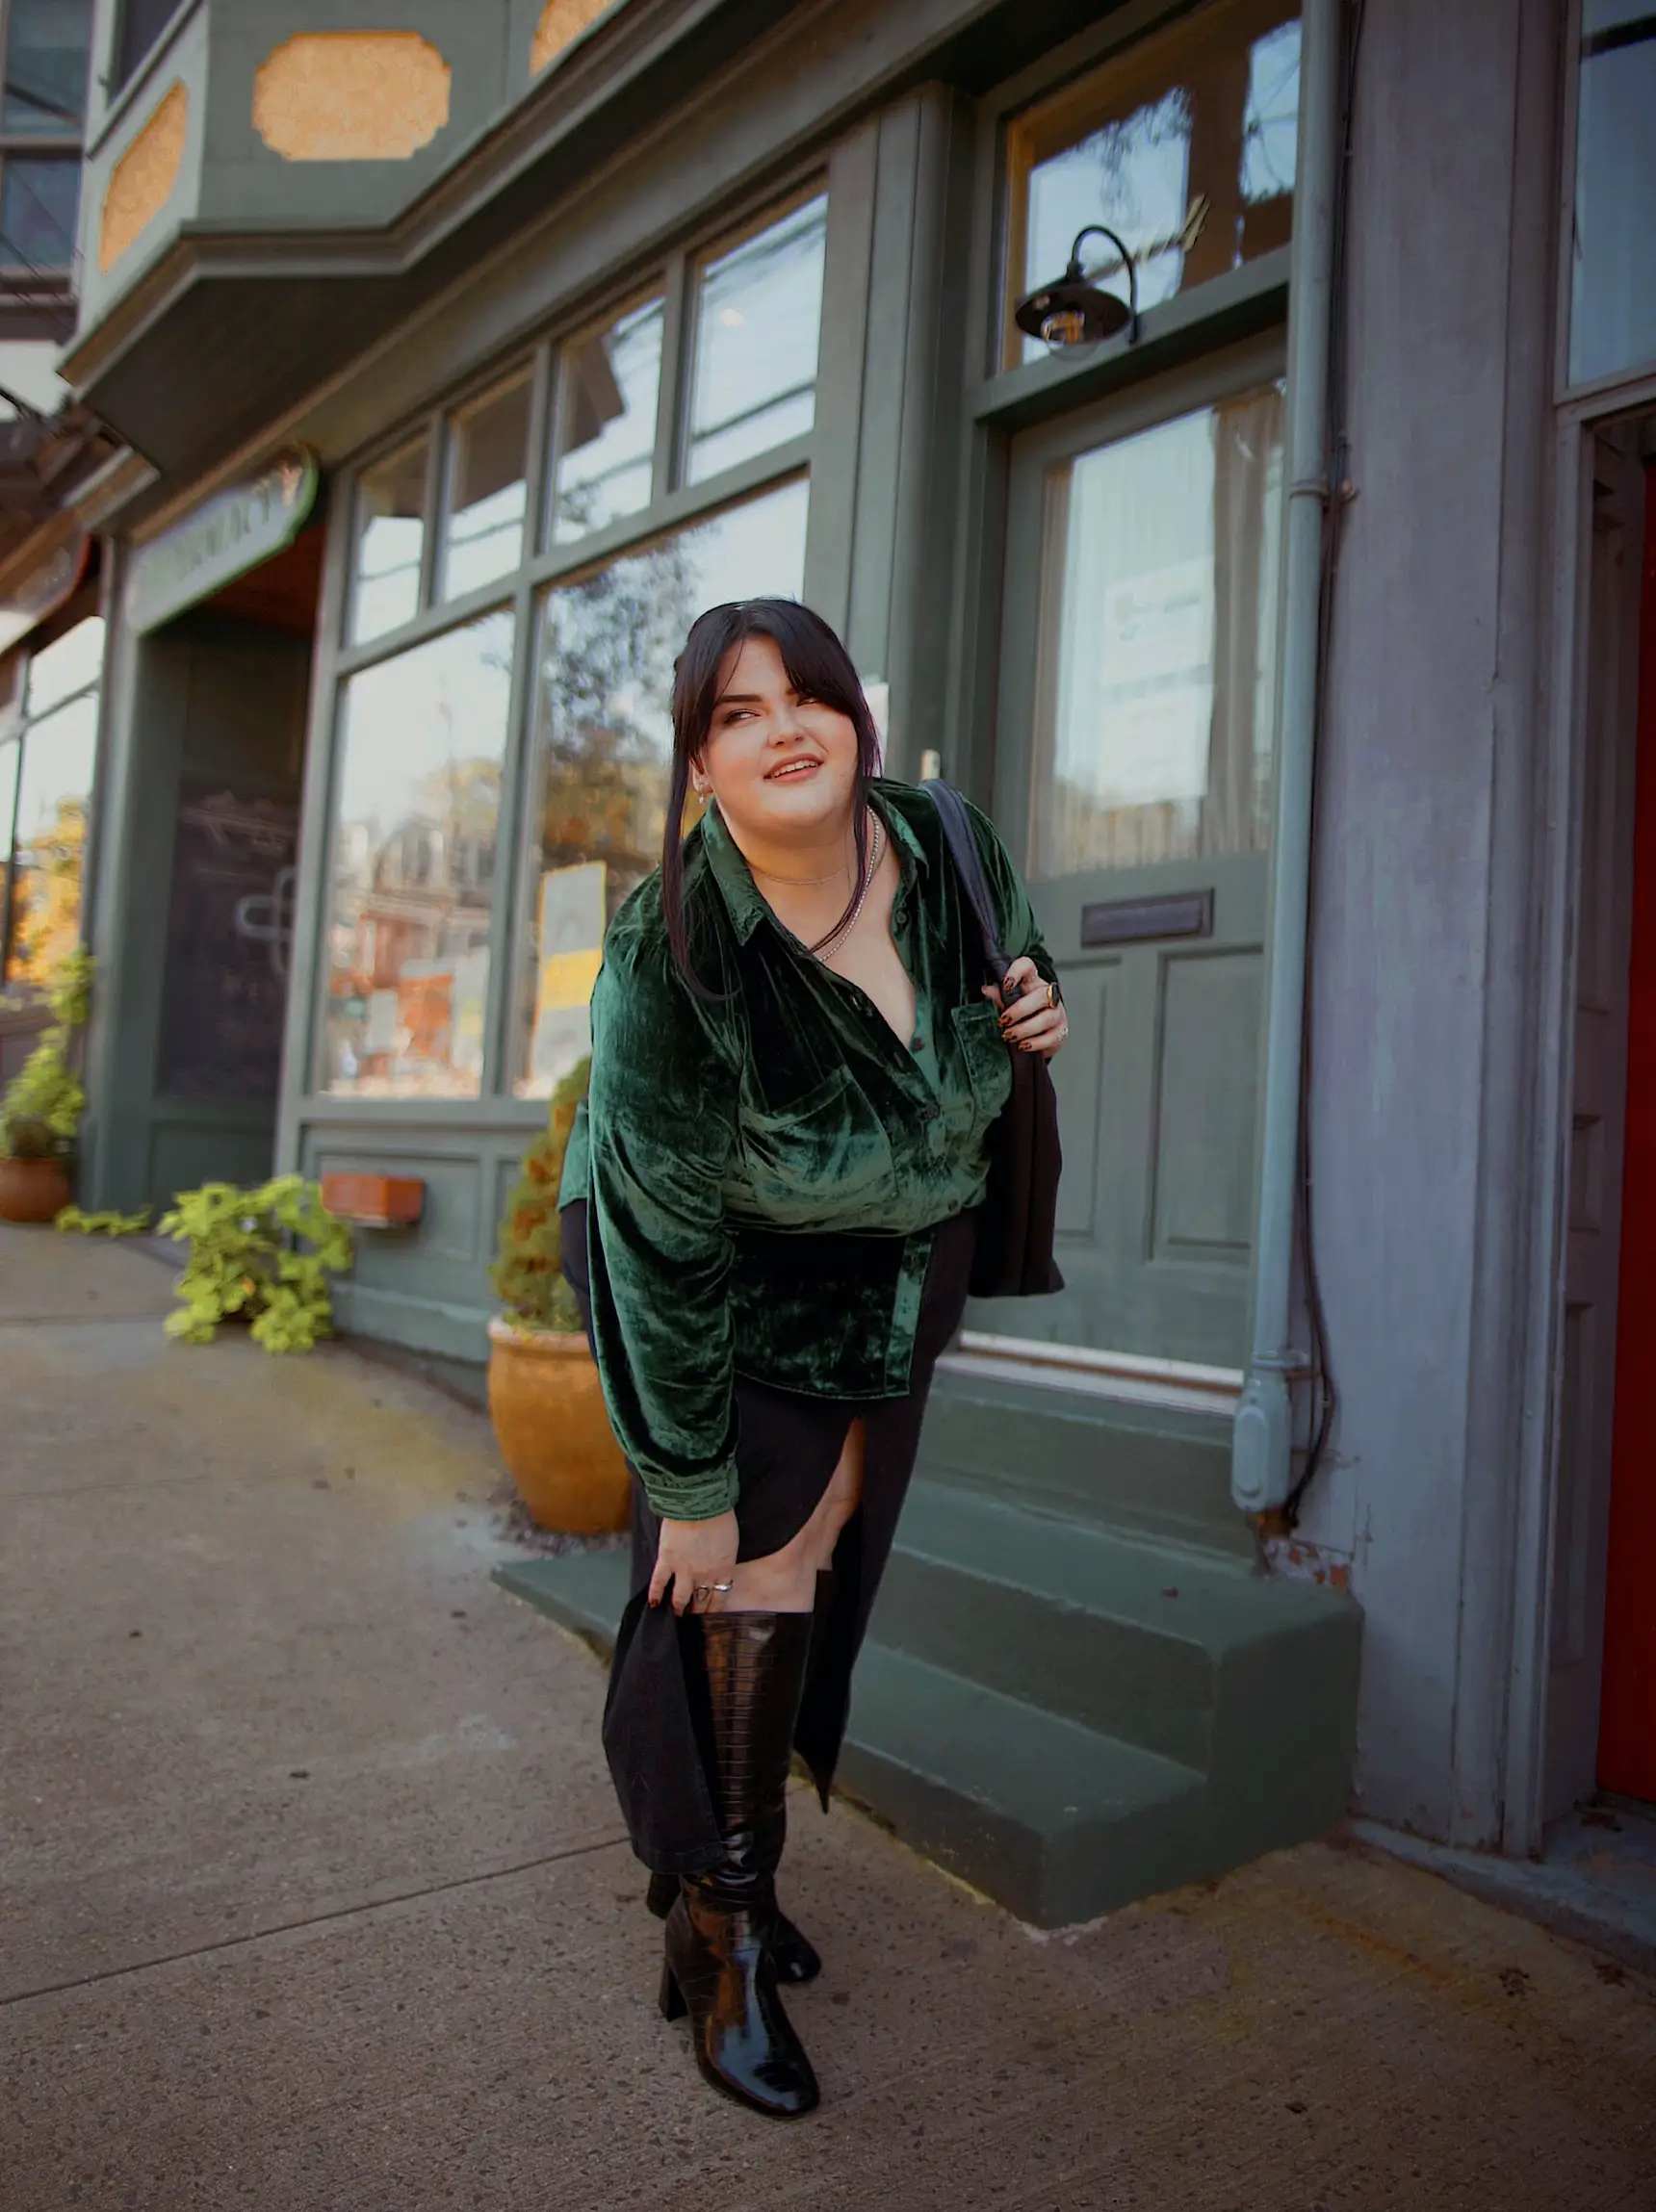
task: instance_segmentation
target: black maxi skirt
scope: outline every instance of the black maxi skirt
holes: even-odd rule
[[[808,1764],[826,1809],[849,1710],[852,1673],[890,1553],[914,1466],[935,1363],[962,1324],[977,1227],[976,1212],[968,1212],[937,1225],[921,1300],[908,1391],[901,1397],[869,1401],[809,1396],[737,1377],[739,1559],[759,1558],[783,1549],[804,1528],[828,1487],[853,1419],[865,1423],[866,1448],[862,1504],[838,1541],[831,1575],[821,1578],[795,1747]],[[632,1593],[618,1631],[604,1719],[604,1744],[635,1853],[653,1870],[692,1874],[715,1863],[720,1850],[702,1638],[696,1622],[646,1602],[660,1530],[635,1470],[633,1480]],[[586,1201],[565,1207],[560,1221],[562,1263],[591,1342]]]

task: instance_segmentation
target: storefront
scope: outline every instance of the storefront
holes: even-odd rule
[[[857,1713],[854,1785],[919,1840],[1035,1918],[1066,1918],[1316,1830],[1346,1801],[1355,1732],[1358,1804],[1431,1834],[1527,1850],[1560,1800],[1522,1779],[1565,1722],[1509,1699],[1514,1650],[1550,1634],[1560,1430],[1559,1240],[1574,1030],[1562,965],[1577,912],[1581,667],[1563,593],[1590,599],[1582,426],[1643,405],[1620,264],[1569,324],[1581,359],[1553,378],[1563,17],[1555,7],[1344,12],[1324,0],[1096,6],[512,7],[505,33],[420,4],[313,31],[297,0],[256,33],[202,5],[91,126],[86,234],[103,255],[69,370],[153,466],[112,511],[127,579],[114,653],[116,862],[100,876],[91,1202],[129,1205],[232,1168],[401,1175],[424,1186],[418,1225],[363,1233],[344,1320],[476,1389],[502,1199],[552,1085],[579,1057],[606,922],[660,851],[672,656],[702,605],[761,590],[800,595],[841,628],[883,716],[893,775],[945,774],[991,807],[1022,863],[1068,987],[1061,1299],[974,1308],[940,1389],[888,1618]],[[130,579],[296,451],[321,465],[317,518],[272,560],[263,614],[220,587],[146,628]],[[1085,344],[1026,338],[1013,311],[1075,257],[1123,309]],[[225,792],[266,875],[187,894],[189,842]],[[396,81],[407,97],[312,133],[304,75],[323,48],[337,84]],[[303,285],[286,248],[198,244],[199,216],[306,232]],[[553,1609],[596,1621],[609,1600],[574,1567]],[[196,1010],[183,1085],[167,1005]],[[1469,119],[1458,85],[1498,88]]]

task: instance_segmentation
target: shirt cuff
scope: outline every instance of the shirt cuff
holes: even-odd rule
[[[734,1457],[720,1468],[703,1476],[678,1480],[667,1478],[641,1478],[649,1503],[657,1518],[689,1522],[712,1519],[735,1507],[739,1487]]]

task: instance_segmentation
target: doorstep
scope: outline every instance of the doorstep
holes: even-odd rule
[[[1344,1594],[1240,1570],[1235,1562],[1052,1516],[965,1488],[924,1479],[914,1481],[860,1668],[839,1781],[906,1840],[1029,1923],[1047,1928],[1082,1921],[1150,1893],[1219,1875],[1268,1850],[1303,1841],[1331,1828],[1345,1812],[1354,1740],[1361,1614]],[[629,1556],[614,1551],[503,1563],[495,1580],[606,1654],[628,1593]]]

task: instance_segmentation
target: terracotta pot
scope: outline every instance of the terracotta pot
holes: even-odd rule
[[[0,1219],[14,1223],[50,1222],[70,1200],[70,1187],[64,1164],[56,1159],[0,1159]]]
[[[499,1447],[531,1518],[543,1528],[570,1534],[598,1534],[622,1530],[628,1526],[631,1478],[609,1425],[597,1370],[583,1335],[520,1330],[499,1317],[490,1321],[489,1405]]]

